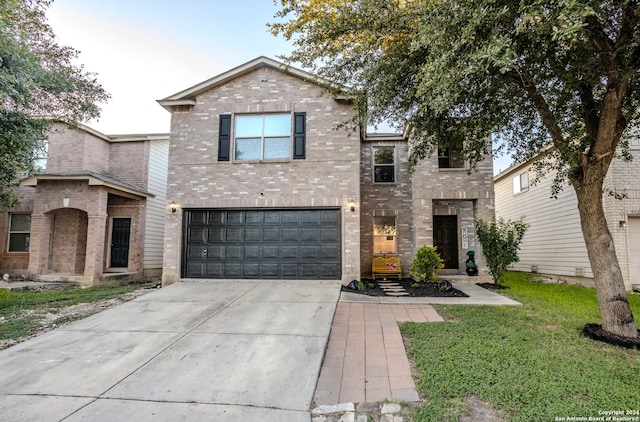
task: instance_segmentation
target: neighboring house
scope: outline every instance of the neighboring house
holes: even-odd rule
[[[480,251],[474,228],[474,218],[491,219],[494,209],[491,157],[480,163],[478,172],[469,173],[456,151],[443,150],[437,155],[420,163],[413,174],[408,174],[403,166],[407,159],[407,139],[402,136],[366,136],[336,127],[354,117],[354,110],[348,96],[330,96],[323,88],[324,82],[310,74],[265,57],[261,57],[158,102],[171,112],[171,119],[164,249],[163,282],[170,283],[185,278],[312,279],[340,280],[344,283],[371,275],[372,258],[377,255],[393,255],[401,257],[402,275],[407,276],[416,251],[424,245],[437,245],[450,272],[463,274],[468,250]],[[484,268],[482,255],[477,253],[479,266]]]
[[[548,173],[535,186],[532,182],[536,176],[531,161],[515,165],[495,177],[496,216],[513,220],[523,217],[529,228],[524,237],[519,255],[520,261],[512,266],[513,270],[539,273],[570,282],[593,285],[593,276],[582,232],[574,189],[566,182],[555,200],[551,196],[551,185],[556,173]],[[634,139],[630,144],[630,152],[633,157],[633,162],[624,162],[618,158],[613,161],[604,184],[603,205],[627,290],[640,283],[640,173],[640,139]]]
[[[107,136],[83,125],[75,127],[58,122],[48,139],[48,155],[45,172],[23,180],[20,191],[23,197],[21,204],[0,214],[0,238],[7,240],[0,243],[0,269],[17,272],[27,272],[45,279],[71,280],[86,284],[96,284],[114,274],[135,278],[147,274],[160,274],[162,262],[168,146],[168,135],[129,135]]]

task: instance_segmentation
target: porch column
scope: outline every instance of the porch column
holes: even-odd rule
[[[48,273],[49,265],[49,255],[51,228],[51,221],[50,217],[44,214],[37,214],[33,213],[31,217],[31,235],[29,249],[29,259],[28,272],[33,274],[42,275]]]
[[[99,279],[103,272],[106,238],[107,214],[101,214],[99,215],[88,215],[88,221],[86,255],[84,271],[84,278],[86,283],[92,284]]]

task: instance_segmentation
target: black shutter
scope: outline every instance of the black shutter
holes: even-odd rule
[[[220,115],[219,124],[219,134],[218,157],[218,161],[230,161],[231,131],[231,115]]]
[[[305,159],[306,157],[306,114],[305,112],[295,112],[294,115],[294,150],[293,159]]]

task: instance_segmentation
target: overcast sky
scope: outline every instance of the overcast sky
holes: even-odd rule
[[[275,58],[279,55],[290,53],[291,47],[284,39],[275,37],[268,32],[267,23],[273,22],[278,7],[270,0],[55,0],[46,14],[60,44],[70,46],[81,52],[77,64],[83,64],[86,70],[97,74],[98,80],[111,95],[109,102],[103,105],[100,120],[87,122],[89,126],[106,134],[169,133],[170,114],[155,101],[183,90],[260,56]],[[494,163],[494,172],[507,168],[508,160],[503,158]]]

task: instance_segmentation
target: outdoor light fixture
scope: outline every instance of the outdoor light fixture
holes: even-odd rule
[[[176,213],[178,206],[177,204],[176,204],[172,201],[170,205],[170,208],[172,213]]]
[[[626,228],[627,226],[627,222],[623,220],[619,221],[619,226],[622,228]]]
[[[348,205],[350,209],[351,212],[353,212],[355,211],[355,207],[356,205],[353,199],[350,199],[348,203]]]

